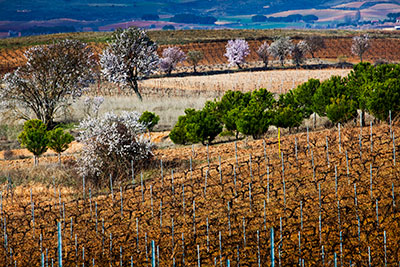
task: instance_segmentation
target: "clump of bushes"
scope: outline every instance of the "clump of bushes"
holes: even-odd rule
[[[33,119],[25,122],[24,125],[24,129],[18,137],[18,139],[22,146],[28,149],[34,156],[34,165],[37,166],[38,164],[38,158],[50,148],[58,154],[58,159],[60,165],[61,163],[61,153],[68,149],[69,145],[74,139],[72,135],[64,131],[60,128],[56,128],[52,130],[48,131],[46,125],[42,121],[37,119]]]
[[[256,139],[262,137],[268,130],[271,125],[278,127],[291,129],[300,126],[305,118],[309,118],[311,114],[315,113],[322,117],[326,115],[333,124],[348,122],[355,119],[359,110],[363,115],[367,112],[381,120],[388,120],[389,110],[395,118],[400,112],[400,83],[398,78],[400,74],[400,65],[388,64],[373,66],[369,63],[358,63],[347,77],[333,76],[329,79],[322,82],[315,79],[311,79],[285,94],[277,96],[265,89],[261,89],[246,93],[238,91],[227,91],[220,100],[207,102],[204,108],[199,111],[187,109],[184,116],[179,117],[178,122],[170,133],[170,137],[173,142],[179,144],[195,143],[199,142],[210,144],[221,131],[226,135],[230,132],[238,138],[239,134],[249,135]]]

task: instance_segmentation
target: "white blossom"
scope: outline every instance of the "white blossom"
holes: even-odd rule
[[[293,45],[290,38],[288,37],[280,37],[271,44],[269,48],[269,51],[272,56],[280,60],[282,66],[284,65],[284,61],[286,57],[290,55],[292,50]]]
[[[103,52],[100,56],[100,62],[102,69],[102,73],[108,81],[126,85],[133,89],[141,100],[141,96],[138,87],[137,81],[151,74],[156,70],[159,60],[157,53],[157,45],[151,41],[144,30],[132,27],[124,30],[117,30],[114,35],[114,39]]]
[[[78,162],[79,164],[78,171],[87,177],[96,179],[100,179],[112,174],[116,177],[122,175],[129,167],[132,160],[135,164],[153,157],[152,150],[154,146],[144,135],[147,126],[139,122],[140,114],[133,112],[125,112],[119,116],[113,113],[106,113],[103,117],[99,118],[90,117],[82,121],[79,126],[81,130],[78,139],[84,146],[81,156]]]
[[[241,64],[245,63],[245,59],[250,53],[249,45],[248,44],[246,40],[242,39],[237,39],[235,40],[229,40],[226,46],[226,53],[224,54],[228,59],[230,66],[237,65],[239,69],[240,67],[241,69]]]
[[[351,52],[356,55],[360,57],[360,60],[362,63],[363,59],[363,54],[369,49],[370,45],[369,36],[368,34],[363,34],[365,35],[357,36],[353,37],[353,41],[351,49]]]
[[[186,60],[186,56],[184,52],[178,47],[169,47],[165,49],[164,49],[162,54],[163,58],[161,58],[159,63],[160,69],[168,74],[171,74],[172,70],[174,70],[175,69],[177,64],[185,60]]]

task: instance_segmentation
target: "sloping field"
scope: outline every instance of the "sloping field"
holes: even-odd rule
[[[228,74],[224,74],[204,76],[179,77],[175,78],[160,78],[144,80],[140,82],[140,86],[146,88],[153,88],[154,91],[158,91],[162,89],[174,88],[178,90],[186,90],[207,91],[207,90],[224,92],[228,90],[238,90],[246,92],[253,90],[256,88],[265,88],[274,93],[284,93],[296,87],[311,78],[325,80],[329,78],[333,75],[343,76],[347,76],[350,70],[346,69],[333,69],[311,70],[303,70],[277,70],[253,72],[243,72]]]
[[[335,129],[309,134],[304,133],[282,138],[280,145],[277,139],[271,139],[237,143],[237,150],[234,142],[210,147],[184,147],[157,151],[157,158],[163,160],[163,169],[157,168],[141,182],[140,175],[137,170],[133,187],[129,176],[123,185],[114,184],[113,189],[100,195],[90,195],[90,182],[83,190],[73,191],[51,185],[34,187],[31,202],[28,187],[3,190],[0,226],[0,266],[40,266],[41,254],[45,263],[57,260],[57,222],[61,222],[63,265],[109,266],[149,266],[152,253],[151,240],[155,243],[155,255],[157,266],[197,266],[198,262],[203,266],[225,265],[228,258],[232,265],[251,266],[271,266],[271,228],[274,229],[273,241],[276,265],[293,266],[303,261],[305,266],[333,266],[334,260],[344,265],[369,266],[397,266],[400,259],[400,215],[399,211],[400,191],[399,144],[396,138],[400,133],[399,126],[393,127],[394,138],[387,125],[373,126],[371,138],[370,127],[362,128],[342,128],[341,134]]]
[[[388,61],[400,61],[400,39],[394,38],[378,38],[376,39],[371,39],[371,48],[365,53],[364,58],[365,60],[373,61],[381,59],[384,59]],[[227,64],[227,58],[224,56],[225,52],[226,41],[221,41],[219,42],[193,43],[178,45],[183,51],[187,52],[190,50],[199,50],[203,52],[205,58],[198,64],[203,65],[210,65]],[[323,59],[337,60],[338,57],[345,58],[351,62],[358,62],[358,58],[351,53],[352,38],[325,38],[326,48],[314,54],[317,57]],[[0,51],[0,72],[7,72],[25,63],[25,60],[23,54],[26,48],[2,48]],[[249,41],[251,53],[246,59],[247,61],[252,62],[259,60],[255,52],[257,49],[264,41],[254,41]],[[94,50],[98,53],[100,53],[105,44],[102,43],[98,44],[93,44]],[[161,45],[159,49],[159,55],[169,45]],[[189,66],[188,62],[184,62],[183,66]],[[268,40],[268,44],[272,42],[272,40]]]

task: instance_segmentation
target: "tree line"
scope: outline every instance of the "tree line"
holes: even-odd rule
[[[185,116],[180,116],[170,135],[171,140],[178,144],[197,143],[210,144],[220,133],[235,135],[237,139],[240,134],[260,138],[267,132],[270,126],[292,129],[301,125],[303,121],[315,113],[322,117],[327,117],[333,124],[345,123],[357,118],[359,110],[361,115],[368,113],[377,119],[383,121],[389,120],[389,114],[394,117],[398,116],[400,109],[400,83],[398,79],[400,72],[400,65],[394,64],[385,64],[374,66],[369,63],[358,63],[347,77],[333,76],[329,79],[321,82],[317,79],[311,79],[285,94],[276,95],[263,88],[251,92],[243,93],[239,91],[227,91],[220,100],[206,102],[203,110],[185,109]]]
[[[134,91],[141,100],[141,96],[138,84],[139,80],[149,76],[159,69],[169,75],[181,61],[187,60],[192,64],[194,72],[203,56],[201,51],[190,51],[186,54],[178,47],[169,47],[163,50],[161,59],[157,53],[157,44],[150,39],[145,30],[132,27],[124,30],[120,29],[114,32],[112,40],[100,55],[98,60],[89,45],[76,40],[65,40],[48,45],[41,45],[30,48],[26,52],[27,64],[4,76],[3,84],[0,88],[0,96],[3,108],[13,111],[13,116],[19,119],[29,119],[33,114],[50,128],[54,127],[54,118],[59,110],[65,109],[77,98],[81,96],[87,87],[102,75],[109,82],[117,83]],[[305,54],[310,53],[314,58],[315,52],[325,47],[324,39],[318,36],[311,36],[297,43],[293,43],[289,37],[279,37],[269,45],[266,41],[257,49],[257,54],[267,68],[270,55],[279,60],[283,66],[287,57],[291,55],[293,62],[298,66],[303,63]],[[228,60],[229,64],[242,68],[250,51],[247,41],[240,39],[227,41],[225,56]],[[364,53],[369,47],[369,39],[367,35],[353,37],[353,43],[352,52],[359,55],[361,62]]]

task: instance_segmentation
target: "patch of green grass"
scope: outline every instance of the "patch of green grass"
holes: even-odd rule
[[[4,125],[0,125],[0,140],[11,141],[15,141],[20,133],[23,129],[23,125],[18,125],[2,124]]]
[[[57,128],[60,128],[65,131],[77,129],[77,128],[79,124],[78,122],[70,122],[66,123],[59,123],[57,126]]]
[[[327,37],[350,37],[361,34],[368,31],[333,30],[310,30],[288,29],[223,29],[219,30],[199,30],[153,31],[148,31],[149,37],[161,45],[185,44],[195,42],[204,42],[225,41],[237,38],[243,38],[247,40],[257,40],[270,39],[282,35],[287,35],[296,38],[303,38],[310,35],[319,35]],[[68,38],[75,39],[88,43],[105,43],[111,40],[112,32],[77,32],[73,33],[66,33],[23,37],[0,39],[0,49],[9,48],[15,48],[26,47],[43,44],[49,44],[55,41]],[[368,32],[371,38],[400,38],[400,32],[394,32],[370,30]]]

